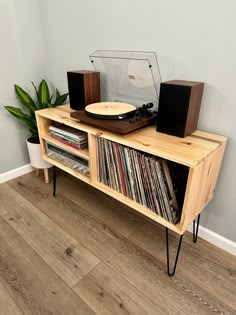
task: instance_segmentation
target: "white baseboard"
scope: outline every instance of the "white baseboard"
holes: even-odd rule
[[[235,256],[236,256],[236,243],[208,229],[200,225],[199,226],[198,236],[212,244],[226,251]],[[188,227],[188,231],[192,232],[193,230],[193,228],[192,224]]]
[[[31,164],[27,164],[23,166],[12,170],[4,173],[0,174],[0,183],[3,183],[7,181],[17,177],[23,175],[32,171],[33,171],[33,166],[32,168]]]

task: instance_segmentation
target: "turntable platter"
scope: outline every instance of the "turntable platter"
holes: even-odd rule
[[[105,119],[107,118],[112,119],[112,118],[116,119],[120,119],[125,115],[136,110],[136,107],[133,105],[125,103],[113,102],[99,102],[101,103],[96,103],[88,105],[85,107],[85,111],[90,115],[94,117]]]

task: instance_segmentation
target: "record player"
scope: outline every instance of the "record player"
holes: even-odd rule
[[[96,72],[100,74],[100,80],[101,96],[104,101],[99,103],[88,104],[85,109],[72,112],[71,117],[78,119],[83,122],[97,126],[117,133],[124,134],[128,133],[137,129],[155,122],[157,117],[158,102],[161,77],[155,52],[141,52],[96,50],[90,57],[91,62]]]

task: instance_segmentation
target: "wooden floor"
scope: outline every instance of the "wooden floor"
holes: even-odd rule
[[[194,245],[189,232],[185,233],[176,274],[173,278],[169,278],[166,273],[165,230],[160,226],[144,219],[125,206],[85,184],[63,173],[59,174],[57,184],[57,198],[52,197],[52,186],[44,183],[43,177],[35,177],[34,172],[0,185],[0,314],[6,315],[17,314],[132,314],[138,315],[167,314],[236,314],[236,258],[201,239]],[[177,237],[171,233],[171,254],[175,254]]]

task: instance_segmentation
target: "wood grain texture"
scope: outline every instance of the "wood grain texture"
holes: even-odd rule
[[[100,102],[100,76],[99,72],[89,71],[81,70],[83,71],[71,71],[67,72],[67,76],[69,93],[70,104],[71,108],[79,110],[85,107],[85,105],[97,102]]]
[[[49,217],[52,222],[57,225],[74,239],[85,247],[102,261],[83,277],[74,287],[80,301],[83,300],[96,314],[117,312],[121,307],[118,303],[122,303],[120,314],[140,314],[134,304],[148,303],[147,310],[151,314],[151,309],[157,307],[160,311],[170,315],[177,314],[226,314],[231,315],[236,313],[235,296],[235,257],[228,254],[200,239],[194,245],[189,236],[185,234],[176,275],[170,279],[166,273],[166,257],[164,228],[137,217],[137,221],[142,224],[133,225],[134,214],[125,217],[120,210],[114,210],[114,219],[122,225],[122,221],[130,221],[131,227],[126,236],[119,232],[119,226],[112,222],[111,216],[106,225],[106,212],[111,211],[110,198],[106,197],[95,197],[93,188],[83,183],[77,186],[75,181],[66,176],[58,176],[58,193],[56,198],[52,197],[52,193],[49,185],[43,184],[43,177],[35,178],[34,174],[28,174],[4,184],[28,200],[37,211]],[[40,308],[42,299],[41,295],[47,283],[45,279],[45,270],[47,266],[44,261],[40,259],[43,269],[29,258],[35,268],[30,276],[30,284],[37,280],[43,272],[43,281],[40,277],[37,289],[31,290],[33,302],[32,310],[37,300],[36,307]],[[8,262],[17,261],[21,262],[20,256],[28,261],[28,251],[18,247],[18,243],[14,243],[8,255]],[[20,306],[19,301],[28,299],[28,292],[22,291],[19,297],[13,289],[13,296],[3,276],[7,277],[5,270],[0,267],[0,280],[18,306]],[[4,239],[5,245],[0,247],[3,256],[8,240],[12,235],[3,235],[3,229],[0,223],[0,240]],[[176,250],[176,244],[177,238],[170,234],[170,248],[171,260]],[[108,208],[104,213],[101,209],[97,211],[95,206],[96,200],[101,202],[103,208]],[[11,229],[7,223],[15,238],[29,247],[16,232]],[[47,309],[51,294],[47,291],[48,296],[43,306]],[[59,282],[66,283],[48,267],[50,271]],[[27,263],[23,263],[21,273],[28,272]],[[122,209],[121,204],[113,200],[113,207]],[[70,298],[66,295],[67,303],[70,304]],[[78,305],[78,314],[87,314],[80,311]],[[60,307],[56,306],[55,313]],[[86,190],[91,191],[87,195]],[[39,256],[33,251],[34,255]]]
[[[89,159],[89,153],[87,148],[85,149],[79,150],[63,143],[52,137],[49,133],[49,132],[41,138],[43,138],[45,140],[56,145],[61,148],[70,152],[87,160]]]
[[[219,299],[214,297],[197,284],[193,275],[194,270],[192,270],[191,276],[186,278],[177,274],[172,278],[167,277],[166,272],[166,263],[164,264],[158,259],[154,257],[153,253],[149,254],[138,246],[131,243],[126,243],[123,252],[119,251],[119,255],[105,262],[114,270],[123,277],[131,284],[146,295],[150,300],[154,301],[158,305],[162,305],[162,309],[169,314],[208,314],[212,312],[231,315],[234,311],[234,309],[220,301]],[[182,250],[179,263],[181,265],[186,253]],[[161,254],[165,257],[165,252],[161,250]],[[158,251],[159,247],[154,249]],[[212,281],[212,285],[214,286],[214,281]],[[163,238],[163,244],[165,241]],[[176,246],[174,248],[176,251]]]
[[[46,135],[48,134],[48,130],[49,126],[54,124],[55,123],[51,120],[44,117],[40,117],[40,120],[39,117],[37,115],[37,111],[35,116],[37,123],[38,129],[41,133],[41,136]],[[40,142],[40,148],[41,146],[42,155],[46,155],[46,151],[44,141],[41,137],[39,138]]]
[[[65,165],[60,162],[57,161],[49,157],[45,154],[44,156],[43,154],[43,159],[48,162],[57,167],[63,170],[67,173],[73,175],[75,177],[80,179],[80,180],[85,182],[91,184],[91,182],[90,177],[85,176],[81,173],[77,171],[72,168]]]
[[[202,163],[194,168],[190,168],[188,178],[185,194],[185,197],[182,211],[180,225],[182,229],[186,229],[189,224],[191,224],[192,220],[194,220],[198,202],[199,202],[199,192],[204,189],[204,185],[198,185],[201,181],[202,177],[205,177],[205,165],[207,166],[207,165]]]
[[[132,209],[114,199],[106,194],[103,193],[94,188],[90,187],[89,190],[87,185],[72,177],[68,177],[65,173],[59,184],[59,191],[65,196],[84,209],[101,222],[107,225],[116,231],[125,236],[129,236],[141,225],[145,222],[144,218],[136,215]]]
[[[90,104],[86,106],[86,112],[93,114],[100,115],[105,115],[103,116],[109,115],[107,116],[113,115],[111,116],[118,115],[116,116],[126,113],[137,110],[135,109],[137,108],[133,105],[127,103],[113,102],[100,102],[98,103]]]
[[[117,231],[125,236],[127,236],[133,232],[137,228],[137,224],[142,224],[147,217],[168,227],[179,233],[180,229],[178,224],[174,225],[167,221],[150,210],[146,209],[143,205],[138,204],[121,194],[100,183],[94,184],[101,192],[93,188],[92,187],[88,190],[86,185],[82,185],[77,179],[74,181],[74,178],[65,177],[65,179],[59,182],[60,191],[71,200],[86,209],[98,218],[103,218],[102,220]],[[130,214],[139,211],[140,217]],[[80,198],[84,194],[90,198]],[[76,193],[78,190],[78,184],[81,194]],[[114,197],[121,202],[118,202],[110,197]],[[134,211],[132,208],[134,203],[136,207]],[[127,216],[133,220],[126,220]],[[76,184],[71,185],[71,180]],[[108,190],[110,194],[107,196]],[[115,212],[119,212],[118,216]],[[88,199],[89,201],[89,208],[88,205]]]
[[[193,245],[191,233],[186,232],[183,239],[182,250],[175,280],[182,282],[182,279],[189,279],[195,284],[203,289],[204,294],[203,298],[209,303],[209,297],[215,297],[212,306],[224,313],[229,313],[236,309],[236,302],[235,298],[236,294],[236,257],[219,249],[205,241],[199,238],[196,246]],[[165,236],[165,231],[163,227],[158,227],[159,233],[156,233],[157,228],[154,224],[147,223],[141,227],[132,235],[130,239],[144,250],[152,255],[164,264],[165,264],[167,258],[163,254],[165,247],[163,240]],[[175,254],[178,238],[174,233],[171,233],[170,239],[172,259]],[[226,308],[228,304],[231,308]],[[219,304],[222,302],[224,307]]]
[[[89,133],[94,135],[101,136],[107,139],[154,155],[180,163],[190,167],[194,167],[202,161],[222,143],[226,141],[226,137],[214,135],[218,141],[212,141],[210,138],[204,137],[204,132],[200,133],[203,137],[195,137],[189,136],[184,138],[180,138],[157,132],[156,133],[155,126],[150,126],[133,132],[127,135],[117,135],[108,131],[90,126],[70,118],[70,113],[74,111],[70,109],[68,105],[66,106],[61,106],[56,108],[37,111],[37,121],[42,120],[39,127],[41,135],[45,135],[45,131],[48,127],[48,123],[45,123],[45,118],[62,123]]]
[[[49,218],[39,211],[28,201],[14,190],[5,184],[2,184],[0,191],[0,214],[8,223],[44,260],[71,288],[74,285],[96,265],[100,260],[86,249],[86,248],[55,224]]]
[[[9,182],[9,185],[21,194],[26,196],[29,201],[34,204],[55,223],[58,225],[80,243],[88,248],[88,250],[101,259],[107,259],[117,254],[123,245],[122,241],[117,236],[117,232],[103,222],[99,220],[88,211],[72,201],[59,191],[59,182],[58,187],[57,198],[53,197],[48,185],[41,185],[37,186],[33,185],[28,176],[24,176]],[[74,193],[78,194],[78,189],[77,191],[73,189],[74,182],[70,182],[71,188]],[[94,197],[89,199],[85,202],[96,200]],[[83,198],[83,194],[81,194],[81,201]],[[27,182],[23,179],[27,177]],[[29,184],[33,188],[29,189]],[[42,190],[38,188],[42,186]],[[97,211],[95,207],[93,211]]]
[[[41,143],[43,146],[43,139],[50,123],[55,122],[65,123],[67,125],[79,129],[88,133],[89,143],[89,160],[91,175],[90,179],[84,176],[72,169],[52,159],[45,155],[45,148],[42,148],[43,158],[52,164],[87,183],[133,209],[152,220],[179,234],[183,234],[194,219],[203,209],[211,199],[212,199],[227,139],[226,137],[214,135],[207,133],[197,131],[184,139],[156,132],[154,127],[150,126],[126,135],[119,135],[111,132],[107,132],[85,125],[80,122],[76,122],[70,117],[70,113],[77,114],[65,106],[37,111],[37,118]],[[97,168],[96,137],[101,137],[118,143],[171,161],[176,162],[189,167],[189,174],[181,219],[179,223],[173,224],[149,209],[118,192],[97,181]],[[193,83],[192,89],[197,88],[198,84]],[[200,84],[201,88],[204,84]],[[186,82],[184,84],[190,84]]]
[[[113,133],[124,135],[146,126],[150,125],[155,123],[157,118],[157,113],[152,113],[151,117],[145,117],[138,121],[134,120],[138,117],[133,114],[128,114],[127,118],[121,119],[97,119],[97,117],[90,117],[92,116],[87,114],[86,110],[78,110],[80,111],[73,112],[71,113],[71,117],[76,119],[89,125],[95,126],[98,128],[102,128],[102,130],[109,130],[109,132],[115,132]],[[130,121],[131,119],[135,121],[135,123],[131,123]]]
[[[197,126],[201,103],[204,85],[204,83],[200,82],[195,82],[179,80],[172,80],[170,81],[162,82],[160,88],[159,102],[157,124],[157,130],[161,132],[181,137],[185,137],[189,135],[197,129]]]
[[[23,314],[15,303],[13,299],[0,281],[0,314],[14,315],[18,315]]]
[[[85,213],[89,216],[93,216],[96,220],[100,221],[101,228],[104,224],[110,227],[114,230],[125,236],[129,236],[142,224],[146,221],[133,213],[130,209],[110,197],[80,181],[72,176],[69,176],[63,172],[58,172],[57,187],[57,198],[52,197],[52,188],[46,185],[42,185],[42,178],[41,182],[29,173],[23,176],[19,177],[15,180],[8,182],[10,186],[26,197],[29,201],[33,203],[44,211],[44,208],[56,213],[57,207],[63,212],[67,215],[66,211],[69,210],[68,217],[72,214],[66,202],[60,200],[65,197],[77,205],[72,205],[72,209],[79,207],[84,209]],[[50,207],[50,201],[54,206]],[[66,209],[62,209],[65,203]],[[75,216],[75,221],[79,218]]]
[[[99,182],[96,182],[92,185],[96,188],[109,195],[120,202],[128,206],[144,216],[164,226],[165,226],[179,234],[183,234],[184,230],[180,224],[179,223],[175,224],[173,224],[168,221],[162,217],[158,215],[153,211],[147,208],[143,205],[130,199],[122,194],[122,193],[118,192],[104,184]]]
[[[61,279],[35,252],[6,222],[0,219],[0,280],[24,315],[49,314],[81,314],[92,315],[94,313]],[[3,315],[8,315],[8,313],[3,313]]]
[[[214,192],[216,185],[221,163],[223,158],[226,142],[225,142],[215,150],[214,153],[207,157],[204,162],[194,168],[190,168],[187,186],[186,188],[185,199],[183,207],[180,225],[184,231],[187,227],[197,216],[205,207],[213,197]]]
[[[97,178],[97,169],[96,146],[96,137],[93,135],[89,134],[88,137],[89,156],[89,160],[90,176],[92,182],[96,180]]]
[[[134,314],[151,315],[160,314],[158,315],[167,314],[162,309],[147,298],[139,291],[105,264],[101,263],[93,269],[89,274],[76,285],[75,285],[73,289],[89,306],[97,314],[104,315],[114,314],[112,315],[127,314]]]

